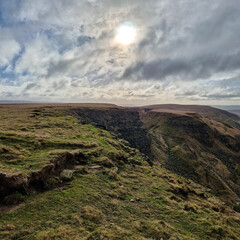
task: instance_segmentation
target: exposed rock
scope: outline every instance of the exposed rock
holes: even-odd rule
[[[48,182],[48,179],[53,177],[59,174],[62,170],[73,166],[77,164],[85,165],[86,161],[86,158],[80,150],[76,150],[71,152],[65,152],[57,158],[53,159],[50,163],[46,165],[41,169],[37,171],[29,173],[28,175],[19,174],[15,174],[9,175],[5,173],[0,173],[0,201],[9,195],[15,192],[19,192],[23,194],[28,194],[28,189],[32,189],[39,190],[45,189],[52,188],[53,181]]]
[[[240,213],[240,202],[238,202],[234,204],[233,210]]]
[[[103,169],[102,166],[98,165],[93,165],[89,167],[89,169],[90,171],[95,173],[96,172],[101,171]]]
[[[71,170],[63,170],[60,175],[61,180],[68,182],[66,181],[71,181],[73,177],[73,172],[75,171]]]

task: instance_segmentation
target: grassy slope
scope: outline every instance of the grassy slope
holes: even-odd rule
[[[240,118],[236,115],[233,113],[216,108],[208,106],[194,105],[187,105],[167,104],[163,104],[161,105],[155,105],[143,107],[144,108],[148,109],[152,109],[153,111],[166,112],[173,112],[182,114],[187,113],[197,113],[203,116],[208,117],[217,121],[220,121],[240,129]]]
[[[74,174],[74,180],[70,183],[42,193],[26,196],[23,204],[0,216],[0,239],[27,239],[31,240],[64,239],[191,239],[240,239],[239,231],[240,219],[237,213],[232,212],[217,199],[211,196],[205,189],[158,166],[150,167],[142,160],[140,155],[137,151],[123,145],[111,137],[109,133],[88,125],[83,126],[78,124],[75,118],[66,114],[66,109],[56,108],[33,109],[13,109],[1,110],[1,147],[9,150],[1,156],[1,170],[9,173],[22,172],[26,174],[42,167],[56,154],[56,150],[68,150],[81,149],[88,158],[88,164]],[[91,170],[91,165],[107,157],[113,162],[114,168],[104,168],[94,174]],[[134,166],[130,164],[122,163],[121,158],[131,157],[142,162],[142,166]]]
[[[110,134],[99,129],[94,128],[90,125],[79,125],[78,120],[68,114],[66,107],[55,108],[49,107],[33,108],[22,106],[12,107],[0,109],[0,152],[1,156],[0,161],[0,171],[13,174],[19,172],[27,174],[28,173],[40,169],[53,158],[59,156],[65,150],[70,151],[81,148],[84,153],[88,153],[90,151],[100,151],[105,149],[104,140],[110,138]],[[110,151],[115,149],[109,145]]]
[[[240,156],[239,148],[239,140],[240,132],[238,129],[230,127],[222,123],[194,114],[185,114],[173,112],[150,112],[141,116],[152,140],[152,150],[156,160],[163,164],[172,170],[197,181],[206,186],[213,189],[226,201],[235,200],[240,199],[232,190],[239,192],[239,185],[240,181],[239,174],[240,166],[238,160]],[[228,139],[224,143],[224,138]],[[223,154],[227,155],[224,159]]]
[[[217,212],[221,207],[221,203],[211,197],[207,200],[201,198],[191,193],[187,198],[171,193],[171,184],[176,190],[176,186],[185,186],[185,180],[176,181],[177,177],[168,173],[164,169],[156,168],[153,170],[148,167],[139,167],[133,168],[128,165],[116,175],[110,172],[103,172],[83,174],[75,174],[75,179],[68,186],[28,197],[24,206],[20,207],[17,211],[3,215],[0,219],[1,224],[0,233],[1,239],[78,239],[200,239],[240,239],[239,231],[240,219],[224,213]]]

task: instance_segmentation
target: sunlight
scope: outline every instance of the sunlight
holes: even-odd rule
[[[135,41],[136,37],[136,28],[131,24],[124,24],[120,26],[117,31],[116,40],[119,44],[128,45],[132,44]]]

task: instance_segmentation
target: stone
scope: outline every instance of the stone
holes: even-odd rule
[[[60,179],[67,182],[67,181],[71,181],[73,177],[73,172],[75,171],[71,170],[63,170],[60,175]]]
[[[240,213],[240,202],[236,202],[233,207],[233,210]]]
[[[102,170],[102,166],[98,165],[93,165],[89,167],[89,169],[90,171],[96,173],[94,172],[98,172]]]

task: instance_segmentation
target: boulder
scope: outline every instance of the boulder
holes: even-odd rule
[[[71,181],[73,177],[73,172],[75,171],[71,170],[63,170],[60,175],[60,179],[67,182],[67,181]]]
[[[240,202],[236,202],[233,207],[233,210],[240,213]]]

